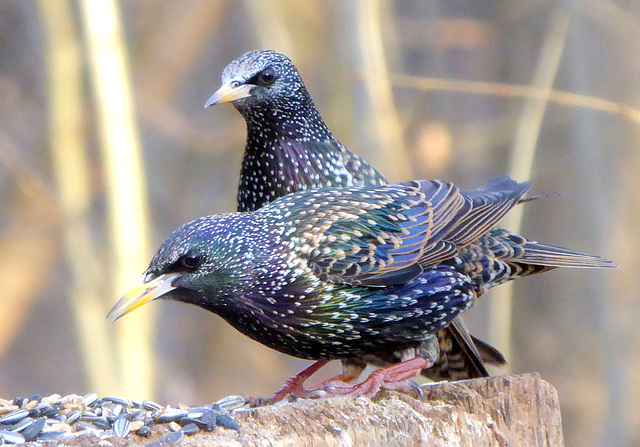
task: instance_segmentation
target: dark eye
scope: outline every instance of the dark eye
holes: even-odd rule
[[[201,265],[202,261],[202,254],[195,252],[188,252],[180,258],[180,263],[185,269],[190,270],[195,270]]]
[[[271,85],[276,79],[276,74],[275,72],[271,67],[267,68],[258,75],[258,84],[261,85]]]

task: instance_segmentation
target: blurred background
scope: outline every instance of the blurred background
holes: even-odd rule
[[[276,353],[240,335],[218,317],[192,306],[157,301],[112,324],[104,316],[146,267],[156,247],[176,227],[203,214],[233,212],[246,124],[230,104],[203,110],[204,101],[219,87],[221,72],[228,63],[251,48],[271,48],[289,55],[296,64],[328,125],[347,147],[369,160],[392,181],[439,177],[472,189],[503,173],[534,182],[533,194],[563,191],[565,195],[524,205],[503,226],[534,239],[603,255],[621,266],[616,270],[562,270],[524,279],[490,291],[464,318],[473,333],[502,349],[510,365],[493,374],[538,372],[559,390],[567,446],[640,446],[640,257],[640,3],[627,0],[328,1],[262,0],[146,0],[128,1],[0,0],[0,395],[4,397],[95,392],[170,403],[205,404],[230,394],[269,395],[308,363]],[[339,370],[336,362],[324,375]]]

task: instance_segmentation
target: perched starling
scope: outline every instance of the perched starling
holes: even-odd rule
[[[364,160],[347,150],[330,132],[315,106],[295,66],[286,56],[273,51],[251,51],[231,63],[222,74],[222,86],[207,102],[205,107],[231,101],[247,122],[247,144],[242,165],[238,197],[238,211],[253,211],[278,198],[290,193],[313,188],[348,186],[383,185],[387,183],[383,176]],[[441,354],[433,367],[422,373],[433,380],[457,380],[489,376],[483,361],[497,365],[505,364],[504,358],[495,348],[469,335],[459,318],[439,334]],[[343,380],[356,380],[366,365],[361,359],[345,359],[343,363]]]
[[[389,367],[377,370],[364,383],[353,386],[336,381],[324,388],[335,394],[374,395],[381,386],[398,389],[408,386],[406,380],[433,363],[433,336],[473,303],[483,288],[495,281],[494,275],[533,265],[542,267],[607,267],[613,264],[599,257],[534,242],[515,235],[505,238],[491,228],[522,198],[530,183],[519,183],[502,176],[476,191],[461,191],[450,183],[439,181],[419,181],[379,186],[334,188],[301,191],[276,200],[254,212],[214,215],[195,220],[174,231],[161,245],[139,282],[113,308],[109,315],[115,319],[154,299],[163,298],[191,303],[218,314],[244,334],[280,352],[306,359],[319,360],[310,371],[333,359],[355,358]],[[499,246],[489,248],[510,255],[505,259],[496,256],[484,270],[494,273],[472,276],[462,273],[452,261],[460,255],[460,250],[483,235]],[[311,391],[292,383],[298,395],[307,397]],[[286,397],[281,392],[273,401]]]

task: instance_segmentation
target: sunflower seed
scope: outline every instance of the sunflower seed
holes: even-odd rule
[[[83,403],[88,407],[92,406],[94,404],[98,401],[98,395],[95,393],[89,393],[82,397],[82,399]]]
[[[145,425],[136,431],[136,434],[140,436],[146,437],[150,435],[151,432],[151,428],[150,427]]]
[[[143,408],[148,411],[160,410],[164,408],[160,405],[154,402],[149,400],[146,400],[142,402],[142,408]]]
[[[130,421],[125,418],[119,418],[114,422],[113,426],[113,430],[116,435],[120,438],[125,438],[129,433],[131,429],[131,425]]]
[[[6,443],[11,444],[21,444],[25,442],[25,438],[22,434],[4,430],[0,430],[0,436]]]
[[[203,407],[192,407],[187,409],[188,415],[190,417],[196,418],[202,416],[207,408]]]
[[[91,422],[95,427],[100,429],[107,430],[111,428],[111,424],[108,422],[106,418],[102,417],[96,417],[96,418],[91,421]]]
[[[201,418],[202,423],[205,424],[208,430],[213,430],[216,426],[216,412],[210,409],[206,409],[202,417]]]
[[[213,403],[206,406],[206,408],[208,408],[216,412],[221,412],[222,410],[222,409],[218,403]]]
[[[209,429],[209,428],[208,424],[207,424],[200,419],[189,417],[184,417],[186,418],[182,418],[179,422],[183,427],[189,424],[194,424],[201,429],[205,429],[205,430]]]
[[[82,413],[81,412],[76,410],[77,411],[73,411],[67,415],[66,423],[70,425],[72,425],[79,420],[82,415]]]
[[[173,445],[177,444],[183,439],[184,435],[182,432],[178,431],[179,432],[172,432],[165,435],[160,440],[163,445]]]
[[[108,396],[102,398],[103,401],[112,402],[110,403],[118,404],[124,407],[130,407],[131,403],[128,399],[120,397],[114,396]]]
[[[34,441],[40,432],[41,432],[45,425],[47,420],[46,417],[42,417],[32,422],[29,426],[24,429],[22,433],[26,441]]]
[[[142,421],[146,418],[147,414],[145,410],[136,410],[130,413],[129,413],[131,422],[132,421]]]
[[[186,435],[192,435],[199,432],[199,427],[194,423],[189,423],[182,428],[182,432]]]
[[[20,432],[33,423],[33,419],[28,417],[24,419],[15,424],[11,429],[11,431],[16,432]]]
[[[246,403],[246,399],[239,395],[231,395],[219,400],[215,403],[223,410],[226,411],[230,411],[234,409],[243,407]]]
[[[185,410],[171,410],[159,415],[155,420],[159,423],[167,423],[180,420],[182,418],[188,415],[188,412]]]
[[[29,415],[29,412],[25,410],[20,409],[18,410],[12,411],[12,412],[0,418],[0,423],[9,423],[7,424],[18,422],[25,418]]]
[[[50,407],[43,415],[51,418],[57,416],[60,411],[60,404],[55,404],[51,406]]]
[[[221,413],[216,415],[216,425],[220,426],[227,429],[231,429],[235,430],[239,432],[240,430],[240,425],[228,414]]]
[[[35,418],[39,417],[43,415],[51,408],[49,405],[45,404],[40,404],[33,408],[33,409],[29,410],[29,416]]]
[[[87,412],[82,413],[81,417],[80,418],[81,421],[85,421],[89,422],[99,416],[96,413],[87,411]]]
[[[51,430],[49,431],[43,431],[38,435],[37,439],[40,440],[53,440],[61,438],[67,435],[67,431]]]

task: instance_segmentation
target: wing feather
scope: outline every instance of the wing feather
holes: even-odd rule
[[[287,211],[281,216],[289,226],[294,246],[304,254],[321,279],[340,284],[386,286],[404,283],[417,277],[425,267],[430,267],[456,255],[459,249],[490,230],[506,212],[514,206],[529,187],[529,183],[518,183],[504,176],[492,181],[478,191],[461,191],[450,182],[428,180],[361,188],[330,188],[306,191],[284,197],[257,212]]]

